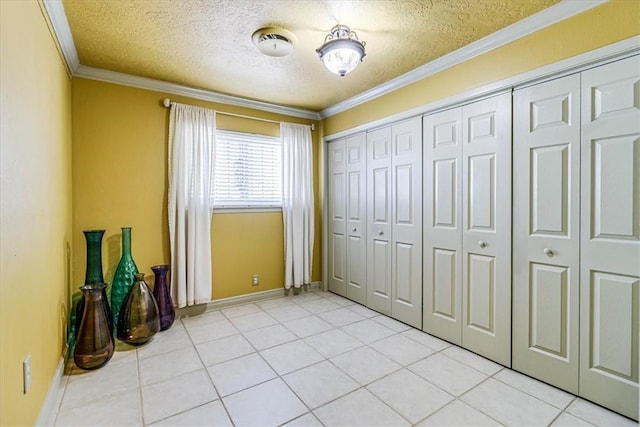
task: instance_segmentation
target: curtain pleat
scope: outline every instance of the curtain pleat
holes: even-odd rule
[[[285,288],[289,290],[292,286],[298,288],[311,282],[312,261],[314,240],[314,208],[312,151],[311,132],[310,126],[287,123],[281,123],[280,130],[282,142],[283,182],[283,212],[285,255]]]
[[[172,269],[171,278],[171,286],[173,301],[179,307],[211,302],[211,237],[210,233],[214,170],[215,142],[215,111],[176,103],[172,103],[170,113],[169,136],[169,178],[168,211]]]

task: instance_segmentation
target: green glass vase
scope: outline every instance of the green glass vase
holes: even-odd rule
[[[134,275],[139,272],[131,253],[131,227],[122,227],[122,235],[121,239],[122,245],[122,255],[116,270],[111,289],[111,308],[113,319],[112,325],[117,327],[118,323],[118,319],[123,302],[134,280]]]

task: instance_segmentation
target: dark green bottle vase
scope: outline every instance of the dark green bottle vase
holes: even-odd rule
[[[117,327],[119,315],[124,301],[134,281],[134,275],[138,273],[138,269],[132,256],[131,251],[131,227],[123,227],[121,240],[122,242],[122,255],[116,270],[111,289],[111,308],[113,319],[113,325]]]

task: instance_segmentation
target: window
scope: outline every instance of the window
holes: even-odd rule
[[[265,208],[282,206],[282,175],[281,142],[279,137],[228,131],[217,130],[216,137],[214,191],[214,208]]]

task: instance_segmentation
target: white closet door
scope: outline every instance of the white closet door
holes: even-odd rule
[[[328,200],[329,224],[328,271],[329,277],[328,284],[329,290],[342,296],[346,296],[346,278],[347,274],[346,265],[346,238],[345,234],[347,209],[346,204],[345,150],[345,140],[343,139],[328,143],[328,175],[329,183]]]
[[[424,158],[423,162],[424,178],[424,198],[423,203],[424,229],[423,320],[423,330],[431,334],[438,336],[458,345],[462,345],[462,291],[461,286],[462,268],[461,263],[462,241],[462,169],[461,164],[462,142],[462,107],[423,117]]]
[[[346,297],[359,303],[366,304],[366,175],[366,136],[363,132],[346,139],[346,183],[347,224],[346,229],[347,241],[347,270]]]
[[[422,327],[422,128],[421,117],[416,118],[392,125],[392,216],[393,220],[392,237],[392,317],[418,328]]]
[[[582,122],[581,171],[582,177],[581,208],[581,317],[580,330],[581,350],[580,373],[580,395],[638,420],[639,319],[640,289],[640,60],[638,56],[582,72]]]
[[[391,153],[391,127],[387,127],[367,133],[367,184],[366,188],[367,198],[367,281],[368,287],[367,306],[386,315],[391,315],[392,298],[391,281],[392,270],[391,265]]]
[[[578,393],[579,329],[579,225],[580,161],[580,75],[575,74],[514,92],[513,195],[513,368],[574,393]]]
[[[507,366],[511,364],[511,124],[511,94],[505,94],[480,101],[463,107],[463,201],[464,205],[463,222],[463,323],[462,340],[465,347],[471,350]]]

